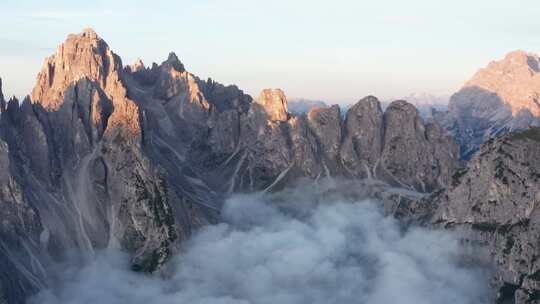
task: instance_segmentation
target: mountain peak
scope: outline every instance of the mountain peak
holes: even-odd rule
[[[528,52],[521,50],[516,50],[506,54],[505,58],[500,62],[503,63],[507,66],[513,65],[519,67],[527,67],[535,73],[540,72],[539,66],[540,58],[536,54]]]
[[[97,34],[92,28],[89,27],[84,29],[83,30],[81,34],[83,37],[87,37],[93,39],[99,39],[99,38]]]
[[[497,134],[502,130],[515,130],[537,124],[540,117],[540,59],[536,54],[517,49],[507,54],[501,59],[492,61],[485,67],[477,71],[471,79],[467,81],[459,91],[452,95],[448,104],[450,113],[449,119],[443,123],[454,132],[460,143],[463,157],[467,157],[480,146],[485,139]]]
[[[413,111],[417,111],[415,107],[412,104],[405,100],[399,99],[398,100],[392,101],[388,107],[389,108],[394,108],[405,109]]]
[[[355,113],[359,114],[364,113],[369,113],[369,115],[373,116],[373,115],[377,116],[378,114],[382,115],[382,111],[381,104],[377,97],[376,97],[372,95],[369,95],[361,99],[349,108],[350,114]],[[349,115],[349,113],[346,114]]]
[[[357,104],[360,103],[380,104],[380,102],[377,97],[376,97],[372,95],[369,95],[361,99],[357,102]]]
[[[524,50],[518,50],[520,49],[509,52],[505,55],[505,59],[520,58],[525,58],[529,56],[536,56],[534,53],[528,52]]]
[[[64,97],[72,91],[77,89],[82,80],[86,89],[101,91],[112,102],[114,109],[108,122],[110,131],[119,124],[126,126],[129,133],[133,135],[139,135],[140,130],[139,122],[136,114],[138,110],[136,104],[127,97],[127,90],[122,80],[121,75],[123,71],[121,59],[109,47],[106,42],[102,39],[91,29],[85,29],[82,33],[68,35],[67,40],[58,47],[56,53],[46,59],[31,95],[32,103],[40,103],[47,111],[58,111],[62,105],[71,100]],[[76,96],[83,94],[79,92]]]
[[[68,35],[67,40],[58,47],[56,53],[45,60],[41,71],[38,76],[36,84],[32,92],[32,101],[41,103],[47,109],[56,110],[63,102],[64,91],[71,85],[72,85],[82,78],[88,78],[89,80],[97,83],[103,87],[107,87],[107,82],[111,82],[119,78],[118,73],[121,69],[122,64],[120,58],[112,52],[104,40],[102,40],[92,29],[86,29],[81,33]]]
[[[261,93],[257,101],[257,102],[263,106],[269,116],[270,120],[281,121],[287,121],[289,116],[288,111],[288,105],[286,97],[284,92],[280,89],[264,89]]]
[[[170,52],[167,59],[163,64],[166,65],[170,66],[179,72],[184,72],[185,70],[184,66],[177,56],[174,52]]]
[[[145,69],[145,65],[141,58],[138,58],[134,63],[128,66],[131,72],[136,72]]]
[[[481,69],[467,82],[463,88],[473,88],[495,96],[499,99],[498,102],[508,108],[514,118],[524,111],[529,112],[535,117],[540,117],[540,108],[538,104],[540,97],[540,58],[535,54],[520,50],[508,53],[503,59],[490,62],[487,67]]]

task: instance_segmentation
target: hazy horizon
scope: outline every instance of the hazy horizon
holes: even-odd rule
[[[477,1],[473,3],[462,0],[441,3],[419,0],[404,2],[386,0],[375,3],[364,1],[336,1],[331,3],[315,1],[275,1],[271,3],[240,0],[221,2],[213,0],[192,2],[153,1],[151,5],[140,1],[96,1],[91,6],[80,1],[17,1],[7,0],[0,15],[0,24],[5,30],[0,35],[0,76],[3,80],[5,95],[23,96],[30,93],[43,62],[70,33],[76,33],[87,27],[93,28],[128,65],[140,57],[147,65],[165,60],[170,51],[174,51],[189,71],[202,78],[210,77],[224,84],[234,84],[255,97],[262,88],[282,88],[289,97],[323,100],[332,103],[351,103],[367,95],[374,95],[382,99],[424,92],[436,95],[451,95],[477,70],[515,48],[538,53],[540,45],[534,37],[540,30],[540,24],[535,23],[540,7],[536,2],[525,0],[518,4],[505,1]]]

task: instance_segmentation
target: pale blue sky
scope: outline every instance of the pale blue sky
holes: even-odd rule
[[[0,76],[4,79],[4,93],[21,96],[30,92],[43,61],[69,33],[81,31],[85,27],[93,27],[127,65],[139,57],[147,64],[164,61],[169,51],[175,51],[188,70],[203,78],[209,77],[226,84],[235,84],[254,96],[264,87],[282,87],[288,96],[323,99],[332,102],[349,103],[371,93],[382,98],[403,96],[413,92],[451,94],[480,67],[514,49],[540,53],[540,0],[458,0],[449,1],[431,0],[335,0],[329,1],[307,0],[234,0],[152,1],[0,0]]]

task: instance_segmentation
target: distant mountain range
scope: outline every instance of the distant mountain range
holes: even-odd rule
[[[418,107],[419,106],[447,107],[450,96],[446,96],[444,95],[440,96],[427,93],[413,93],[399,98],[392,98],[395,99],[400,99],[405,100]]]
[[[449,96],[439,96],[428,93],[413,93],[402,97],[387,99],[382,104],[390,104],[394,100],[405,100],[410,103],[414,105],[419,111],[421,116],[429,119],[432,115],[432,111],[434,110],[438,112],[441,111],[446,111],[448,107]]]
[[[414,93],[403,97],[395,98],[389,98],[381,100],[382,107],[385,108],[393,101],[398,100],[404,100],[414,105],[418,110],[422,116],[427,118],[430,117],[432,109],[439,111],[446,111],[448,107],[449,96],[439,96],[427,93]],[[310,109],[320,107],[328,107],[330,103],[320,100],[313,100],[301,98],[289,99],[289,112],[296,114],[307,113]],[[353,104],[345,103],[340,105],[344,114]]]
[[[301,98],[290,98],[288,101],[289,107],[289,111],[294,114],[300,114],[309,112],[310,109],[320,107],[328,107],[329,105],[325,102],[321,100],[312,100]]]

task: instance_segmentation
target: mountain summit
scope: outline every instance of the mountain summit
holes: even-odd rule
[[[112,51],[104,40],[99,37],[93,29],[85,29],[82,33],[69,35],[66,41],[59,46],[54,54],[46,59],[31,95],[32,102],[39,104],[48,111],[58,111],[64,106],[69,108],[70,104],[76,99],[81,100],[86,98],[91,113],[86,113],[91,116],[88,123],[96,125],[110,132],[119,125],[123,125],[122,130],[136,136],[140,134],[137,105],[127,97],[127,91],[125,84],[121,81],[123,69],[122,62],[119,56]]]
[[[499,61],[493,61],[486,67],[478,71],[470,80],[466,82],[462,90],[469,88],[479,88],[494,93],[500,98],[502,103],[509,111],[512,117],[516,117],[523,112],[528,112],[534,117],[540,117],[540,105],[538,101],[540,93],[540,59],[537,55],[523,51],[514,51],[506,55],[505,58]],[[461,99],[454,97],[451,104],[454,108],[459,106]]]
[[[282,121],[286,121],[289,115],[288,110],[288,105],[286,97],[284,93],[281,89],[264,89],[261,93],[257,101],[259,103],[263,106],[268,115],[271,120]]]
[[[523,51],[515,51],[507,54],[502,60],[490,62],[486,67],[481,69],[456,93],[452,96],[449,102],[449,110],[450,116],[446,124],[454,132],[460,143],[463,155],[469,154],[480,146],[483,141],[492,136],[504,131],[522,129],[532,125],[540,125],[540,59],[537,55]]]

